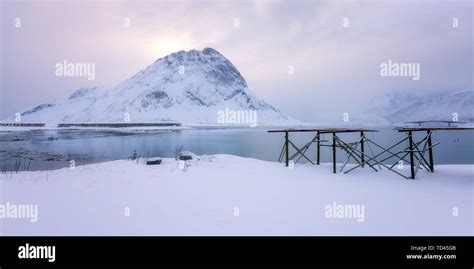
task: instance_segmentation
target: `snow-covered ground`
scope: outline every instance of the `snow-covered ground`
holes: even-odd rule
[[[41,172],[22,172],[11,175],[0,174],[1,204],[38,204],[38,221],[32,222],[27,219],[0,219],[0,235],[6,235],[473,235],[473,189],[474,165],[437,165],[435,173],[419,172],[416,180],[406,180],[389,171],[375,172],[368,168],[355,170],[352,174],[332,174],[331,166],[327,164],[318,166],[297,164],[292,170],[278,163],[227,155],[215,155],[190,161],[190,166],[183,172],[175,159],[163,159],[162,165],[148,166],[130,159]],[[364,206],[363,218],[326,218],[327,205],[351,205]]]

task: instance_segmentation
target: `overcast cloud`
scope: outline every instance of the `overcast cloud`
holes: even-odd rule
[[[473,68],[472,1],[228,1],[1,1],[1,62],[0,117],[4,118],[31,106],[57,99],[67,98],[75,89],[85,85],[102,85],[109,88],[128,78],[157,59],[175,51],[213,47],[229,59],[246,79],[251,91],[297,119],[312,121],[325,118],[338,118],[344,111],[357,113],[366,109],[369,101],[388,92],[399,91],[429,95],[472,89]],[[85,78],[55,77],[55,64],[64,60],[75,62],[88,62],[96,64],[95,80],[90,81]],[[380,77],[380,64],[388,61],[421,63],[421,79]],[[15,18],[21,18],[21,28],[15,27]],[[289,76],[288,71],[290,64],[296,72]],[[130,18],[130,27],[124,27],[124,21]],[[234,27],[235,18],[239,20],[239,27]],[[343,27],[345,17],[349,23],[348,27]],[[453,27],[455,17],[459,26]]]

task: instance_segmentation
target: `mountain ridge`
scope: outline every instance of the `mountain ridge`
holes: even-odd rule
[[[37,122],[73,123],[78,122],[123,122],[127,115],[131,122],[159,122],[176,121],[191,125],[222,124],[217,122],[217,112],[227,109],[234,110],[248,110],[255,111],[258,115],[258,125],[298,124],[298,121],[281,112],[273,106],[252,94],[248,88],[247,83],[241,74],[230,61],[217,51],[211,48],[205,48],[201,50],[179,51],[160,58],[131,77],[123,81],[114,87],[107,89],[100,86],[88,87],[81,87],[75,91],[65,100],[41,104],[21,112],[22,121]],[[241,125],[248,124],[243,121]]]
[[[474,106],[474,91],[470,90],[464,90],[462,91],[457,91],[442,95],[424,97],[413,95],[408,95],[405,97],[398,97],[401,95],[396,95],[388,101],[393,105],[389,105],[382,109],[383,111],[380,115],[392,123],[401,123],[410,121],[429,120],[452,120],[456,117],[460,121],[474,122],[474,110],[472,109]],[[409,102],[400,102],[400,98],[405,100],[409,99]]]

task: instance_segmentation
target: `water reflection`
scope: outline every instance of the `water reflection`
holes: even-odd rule
[[[13,162],[19,159],[27,160],[29,164],[29,170],[39,170],[54,169],[68,166],[71,159],[75,161],[76,165],[119,159],[130,158],[134,152],[143,156],[152,156],[173,157],[176,147],[180,146],[199,155],[220,154],[231,154],[271,161],[275,161],[280,153],[283,143],[283,133],[267,133],[267,129],[198,129],[200,130],[126,132],[110,130],[40,130],[20,132],[0,132],[0,166],[6,162]],[[474,164],[474,136],[472,131],[448,131],[436,133],[433,138],[441,142],[434,150],[435,164]],[[404,133],[398,133],[390,127],[379,127],[380,133],[368,133],[369,138],[373,139],[383,146],[388,146],[404,137]],[[290,138],[299,146],[303,146],[315,134],[307,133],[290,134]],[[331,162],[330,148],[322,148],[321,157],[322,162]],[[356,141],[359,134],[340,134],[347,141]],[[307,152],[311,159],[316,159],[316,150],[313,145]],[[338,154],[338,161],[346,161],[346,155],[340,150]],[[330,138],[328,134],[326,139]]]

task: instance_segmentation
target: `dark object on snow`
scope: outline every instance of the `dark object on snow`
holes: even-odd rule
[[[151,160],[147,160],[146,163],[148,165],[157,165],[161,164],[162,160],[160,159],[155,159]]]
[[[179,160],[183,160],[184,161],[193,159],[192,158],[192,156],[188,155],[180,155],[179,158]]]
[[[135,149],[131,158],[131,160],[136,160],[137,156],[136,150]]]

